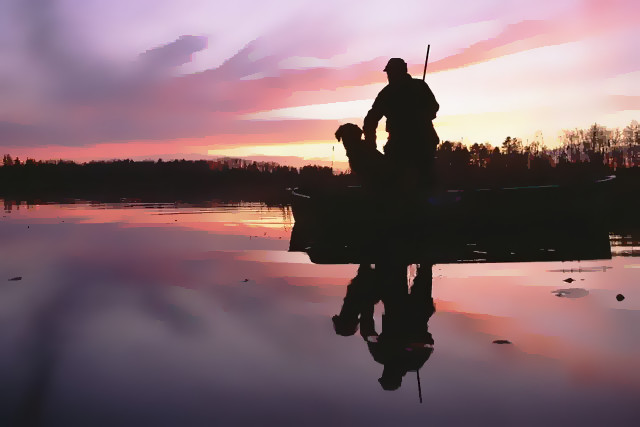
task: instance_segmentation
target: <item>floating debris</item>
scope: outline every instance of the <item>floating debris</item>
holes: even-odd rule
[[[511,341],[504,339],[498,339],[493,341],[494,344],[512,344]]]
[[[563,281],[567,283],[571,283],[576,280],[572,278],[568,278],[563,280]]]
[[[619,301],[623,301],[625,299],[624,295],[620,294],[617,294],[616,296],[616,300]]]
[[[567,289],[560,289],[552,291],[557,297],[574,298],[579,298],[587,296],[589,294],[588,290],[581,288],[571,288]]]
[[[18,281],[22,280],[22,276],[15,276],[17,277],[10,278],[9,281]]]

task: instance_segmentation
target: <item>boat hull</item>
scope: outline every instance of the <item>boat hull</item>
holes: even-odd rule
[[[612,177],[582,185],[564,186],[546,186],[455,191],[445,191],[431,195],[400,196],[391,194],[384,197],[370,194],[358,187],[327,190],[315,189],[294,189],[290,194],[295,225],[292,233],[290,250],[306,252],[314,263],[376,263],[394,259],[403,262],[418,263],[427,259],[434,263],[554,261],[589,259],[607,259],[611,256],[602,198]]]

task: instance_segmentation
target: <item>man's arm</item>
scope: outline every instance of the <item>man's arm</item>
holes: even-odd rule
[[[382,107],[382,91],[376,98],[371,108],[364,119],[363,128],[364,138],[366,142],[370,144],[372,143],[374,148],[376,145],[376,130],[379,122],[384,115]]]

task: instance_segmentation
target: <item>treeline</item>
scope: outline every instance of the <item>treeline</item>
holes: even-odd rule
[[[258,201],[277,201],[286,197],[285,188],[303,186],[319,182],[349,181],[349,175],[335,176],[330,168],[314,166],[296,168],[267,163],[250,162],[238,159],[228,159],[216,161],[188,161],[184,160],[166,161],[134,161],[130,160],[98,161],[81,164],[68,161],[21,161],[12,159],[11,163],[6,162],[0,169],[0,197],[12,199],[54,201],[69,198],[106,201],[117,201],[123,199],[140,199],[146,201],[204,200],[213,199]]]
[[[80,164],[68,161],[36,161],[32,159],[21,160],[5,154],[0,169],[0,198],[52,201],[68,198],[115,201],[125,198],[159,201],[223,199],[227,200],[272,201],[287,200],[286,188],[316,186],[328,187],[358,184],[358,178],[348,173],[335,173],[329,167],[309,166],[298,168],[283,166],[270,162],[255,162],[239,159],[152,161],[117,160],[113,161],[96,161]],[[459,142],[444,141],[437,147],[435,167],[439,187],[445,189],[487,188],[574,183],[584,182],[614,174],[618,177],[616,185],[619,196],[640,194],[640,133],[636,121],[622,130],[605,128],[596,124],[586,130],[565,131],[562,147],[548,149],[541,138],[526,144],[520,139],[507,137],[500,147],[477,143],[468,147]]]
[[[474,144],[468,147],[459,142],[445,141],[438,146],[436,164],[438,178],[443,186],[458,188],[485,186],[489,187],[504,186],[559,184],[597,178],[610,174],[618,176],[619,186],[624,182],[624,188],[631,186],[640,176],[640,127],[637,121],[633,121],[623,129],[611,129],[595,124],[588,129],[564,130],[560,147],[548,149],[540,132],[531,143],[523,143],[522,139],[506,137],[500,147],[494,147],[490,144]]]
[[[458,142],[445,141],[439,145],[436,154],[436,174],[440,187],[461,189],[483,187],[488,188],[511,186],[563,184],[605,176],[612,173],[612,168],[600,161],[570,162],[555,158],[547,151],[530,146],[523,146],[519,139],[507,137],[502,147],[493,147],[488,144],[474,144],[468,147]]]
[[[286,200],[286,188],[317,186],[327,187],[359,184],[359,178],[349,173],[335,173],[329,167],[309,166],[299,168],[238,160],[210,161],[142,161],[122,160],[79,164],[68,161],[15,161],[0,168],[0,198],[52,201],[68,198],[115,201],[125,198],[158,201],[222,199],[228,200],[271,201]],[[600,178],[615,172],[607,164],[593,162],[554,162],[550,156],[542,152],[489,150],[484,146],[479,149],[445,141],[437,149],[436,170],[439,186],[448,189],[480,188],[571,183]],[[621,178],[627,177],[640,183],[640,168],[616,169],[615,174]]]

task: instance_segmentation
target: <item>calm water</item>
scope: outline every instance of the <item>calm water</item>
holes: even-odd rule
[[[428,323],[435,343],[433,353],[420,371],[423,403],[419,403],[416,373],[408,372],[398,390],[385,392],[378,383],[383,367],[373,359],[360,335],[346,337],[335,335],[330,317],[339,312],[347,285],[357,272],[356,265],[313,265],[304,254],[287,252],[293,219],[289,210],[255,204],[192,206],[128,204],[79,204],[4,207],[0,224],[0,425],[160,426],[265,425],[321,426],[434,425],[594,425],[640,425],[640,258],[627,236],[612,236],[614,259],[600,261],[494,264],[437,265],[433,267],[433,296],[437,310]],[[379,324],[383,308],[376,306],[375,321]],[[575,288],[560,298],[553,291]],[[493,344],[496,339],[508,339],[512,344]]]

